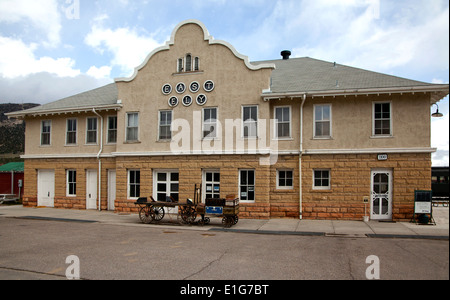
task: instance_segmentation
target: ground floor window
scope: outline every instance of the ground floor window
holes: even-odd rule
[[[131,198],[139,198],[140,196],[140,170],[129,170],[128,173],[128,197]]]
[[[67,188],[66,192],[67,196],[76,196],[76,170],[67,170]]]
[[[313,188],[318,189],[330,189],[330,170],[314,170]]]
[[[255,170],[240,170],[239,189],[240,200],[245,201],[255,201]]]
[[[277,189],[293,189],[293,170],[278,170],[277,173]]]
[[[218,171],[204,171],[204,189],[205,199],[218,198],[220,198],[220,171],[216,170]]]
[[[156,179],[154,183],[156,192],[156,199],[154,200],[161,201],[167,201],[166,197],[170,197],[172,201],[179,202],[179,171],[154,171],[155,180]]]

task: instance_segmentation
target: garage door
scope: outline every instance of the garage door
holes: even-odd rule
[[[54,207],[55,184],[55,174],[54,170],[38,170],[38,206],[49,207]]]

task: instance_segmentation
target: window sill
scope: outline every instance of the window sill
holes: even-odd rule
[[[319,137],[317,137],[316,136],[311,139],[313,140],[334,140],[333,137],[329,136]]]
[[[394,136],[390,135],[373,135],[368,138],[373,139],[388,139],[395,138]]]
[[[124,144],[139,144],[142,142],[138,140],[136,141],[124,141]]]

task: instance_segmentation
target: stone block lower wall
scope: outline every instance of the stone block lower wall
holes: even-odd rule
[[[212,155],[206,156],[136,157],[123,157],[102,159],[101,170],[101,210],[107,210],[108,186],[108,169],[116,169],[116,195],[115,208],[116,212],[138,213],[138,208],[134,203],[136,199],[128,199],[127,191],[128,169],[139,169],[141,173],[141,197],[150,197],[153,193],[153,170],[177,170],[179,174],[179,201],[194,197],[194,186],[202,184],[202,170],[220,170],[221,197],[232,194],[239,198],[239,171],[243,169],[255,170],[255,184],[256,202],[240,202],[240,217],[255,219],[284,218],[300,218],[299,157],[295,155],[279,156],[276,164],[272,166],[264,166],[260,164],[260,155]],[[366,213],[370,214],[370,204],[364,206],[362,198],[371,196],[371,171],[377,169],[387,169],[393,172],[393,200],[392,211],[394,220],[408,220],[412,217],[414,205],[414,190],[431,190],[431,154],[415,153],[411,154],[388,154],[388,161],[378,161],[377,154],[302,155],[302,218],[307,219],[325,219],[362,220],[366,206]],[[29,207],[38,206],[37,195],[37,170],[55,169],[55,208],[86,210],[86,169],[98,169],[98,161],[94,158],[80,158],[78,159],[30,159],[25,161],[25,171],[23,205]],[[331,181],[330,190],[314,190],[313,185],[313,172],[317,169],[330,169]],[[294,174],[293,189],[277,189],[277,170],[292,170]],[[77,197],[66,197],[66,172],[69,168],[77,170]]]

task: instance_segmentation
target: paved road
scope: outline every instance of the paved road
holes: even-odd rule
[[[431,240],[352,238],[263,235],[224,232],[194,231],[122,226],[96,223],[62,222],[19,219],[0,217],[0,279],[65,279],[66,269],[72,265],[66,263],[66,258],[71,255],[76,255],[80,261],[80,278],[85,279],[164,279],[187,280],[280,280],[325,279],[347,279],[366,280],[366,269],[372,265],[366,263],[367,256],[376,255],[379,259],[380,278],[385,280],[396,279],[449,279],[449,241]]]

